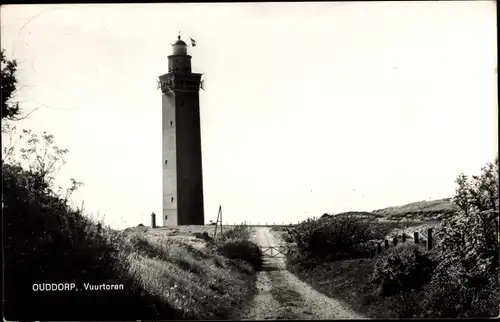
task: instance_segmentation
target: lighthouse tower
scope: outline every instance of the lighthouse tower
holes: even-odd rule
[[[172,55],[168,56],[168,73],[158,77],[162,95],[162,130],[163,204],[163,226],[194,225],[204,225],[204,214],[201,141],[199,92],[202,74],[192,73],[191,66],[191,57],[188,53],[186,44],[179,35],[177,40],[172,46]]]

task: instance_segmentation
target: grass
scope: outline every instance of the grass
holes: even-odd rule
[[[440,220],[453,214],[455,210],[451,201],[451,198],[445,198],[436,200],[415,202],[399,206],[389,207],[372,211],[374,214],[382,217],[388,220],[416,220],[425,221]]]
[[[370,281],[375,265],[375,258],[361,258],[323,262],[313,260],[313,265],[308,258],[294,257],[294,253],[288,253],[287,258],[287,268],[300,279],[310,285],[318,291],[330,297],[338,299],[362,315],[371,318],[397,318],[405,315],[409,308],[401,303],[411,305],[412,301],[408,296],[413,296],[413,293],[405,294],[404,302],[401,294],[384,297],[378,296],[379,288]],[[370,221],[370,225],[373,235],[378,237],[380,241],[402,232],[419,228],[422,224],[411,222],[385,221],[387,222]],[[408,237],[407,244],[413,243]]]
[[[312,269],[302,269],[297,266],[289,266],[288,269],[298,277],[318,291],[330,297],[338,299],[346,304],[355,311],[369,318],[398,318],[400,315],[398,311],[398,307],[393,304],[399,300],[396,296],[391,298],[376,296],[377,288],[369,282],[374,266],[374,259],[354,259],[347,260],[320,264]]]
[[[425,298],[426,289],[423,287],[396,293],[388,296],[381,296],[381,286],[376,284],[371,281],[377,258],[363,258],[319,263],[315,266],[311,268],[307,268],[303,267],[299,264],[293,264],[289,257],[288,269],[302,280],[310,285],[318,291],[330,297],[338,299],[360,314],[368,318],[415,318],[422,317],[422,312],[421,299]],[[407,246],[399,245],[399,248]]]
[[[206,241],[191,235],[169,236],[160,230],[152,230],[142,227],[120,231],[113,230],[84,216],[84,210],[69,207],[67,201],[51,191],[38,176],[17,166],[3,164],[3,200],[4,286],[5,320],[114,320],[237,319],[241,308],[250,300],[255,291],[255,269],[248,261],[232,259],[221,255],[219,248],[226,244],[224,240]],[[32,285],[39,283],[74,283],[81,291],[35,292]],[[123,289],[111,291],[84,291],[83,283],[123,285]],[[245,238],[241,228],[237,236]]]
[[[429,283],[415,289],[402,291],[388,296],[380,296],[380,287],[370,281],[375,265],[375,258],[364,258],[324,263],[320,263],[313,268],[308,269],[295,265],[288,265],[288,269],[300,279],[310,285],[316,290],[332,298],[338,299],[360,314],[367,318],[385,319],[398,318],[420,318],[425,317],[431,307],[435,310],[433,302],[428,302],[429,294],[436,291]],[[495,307],[490,305],[495,302],[490,300],[484,304],[483,313],[471,311],[471,317],[491,317],[498,315],[498,310],[494,313]],[[452,286],[448,289],[438,290],[448,301],[452,301],[449,305],[460,305],[462,298],[458,294],[446,293],[456,291]],[[451,296],[457,296],[458,300],[454,298]],[[495,295],[490,292],[490,296]]]
[[[360,211],[352,211],[329,215],[334,217],[343,216],[352,216],[376,222],[377,221],[383,222],[386,221],[411,221],[415,222],[438,221],[447,218],[455,212],[450,198],[445,198],[436,200],[415,202],[403,205],[374,210],[372,212]]]
[[[70,320],[75,318],[93,320],[110,318],[123,320],[138,319],[232,319],[237,317],[244,304],[252,297],[255,291],[255,271],[251,265],[243,261],[235,261],[220,255],[210,247],[205,247],[201,250],[193,243],[163,238],[159,236],[134,232],[118,232],[105,228],[98,232],[97,225],[89,222],[87,229],[95,231],[84,242],[93,247],[80,249],[85,253],[80,257],[74,253],[68,253],[64,262],[65,274],[57,274],[52,267],[60,263],[59,258],[47,258],[41,263],[33,254],[24,262],[40,266],[46,274],[37,274],[38,278],[60,275],[59,282],[74,281],[101,283],[123,284],[126,290],[109,292],[48,293],[27,294],[21,290],[16,291],[16,295],[24,298],[24,304],[32,308],[31,312],[38,313],[36,319],[61,319]],[[34,319],[31,315],[26,317],[22,310],[14,311],[16,304],[9,301],[8,317],[14,315],[19,319]],[[12,285],[27,290],[27,283],[17,281]],[[110,252],[98,252],[94,246],[99,246],[103,251],[107,248]],[[31,273],[29,281],[37,280]],[[12,292],[6,296],[12,299]],[[104,237],[98,241],[97,235]],[[21,268],[17,265],[11,268]],[[94,257],[93,262],[88,259]]]
[[[127,242],[124,246],[124,252],[129,254],[128,259],[131,275],[135,276],[142,286],[168,303],[177,311],[181,311],[185,314],[200,319],[221,319],[234,318],[238,313],[236,309],[252,296],[255,291],[254,287],[255,277],[253,268],[248,263],[231,260],[218,254],[209,248],[200,250],[187,242],[166,239],[152,235],[141,236],[134,234],[126,238]]]
[[[446,284],[448,280],[444,280],[445,285],[428,281],[413,289],[407,288],[403,290],[388,294],[382,294],[382,285],[376,283],[372,280],[378,259],[385,259],[386,252],[375,257],[369,257],[331,261],[319,260],[297,251],[287,254],[287,268],[300,279],[327,296],[338,299],[360,314],[368,318],[411,318],[434,317],[454,317],[458,314],[474,317],[486,317],[495,316],[495,302],[498,298],[494,284],[490,282],[480,294],[475,289]],[[401,239],[396,249],[408,249],[409,245],[414,245],[413,232],[418,230],[421,241],[425,241],[427,228],[436,228],[436,223],[410,223],[389,221],[387,222],[372,222],[371,226],[378,236],[389,239],[393,236],[400,237],[403,232],[407,233],[407,240],[405,244],[401,244]],[[422,242],[417,248],[424,254],[428,254],[429,258],[435,263],[441,262],[443,254],[439,248],[435,248],[431,251],[427,251]],[[408,273],[407,266],[397,266],[404,263],[395,260],[395,269],[403,269],[404,274]],[[465,303],[469,303],[474,296],[482,298],[472,307],[467,307]],[[444,298],[449,300],[442,303],[437,300]],[[434,238],[434,244],[438,245],[440,241]]]

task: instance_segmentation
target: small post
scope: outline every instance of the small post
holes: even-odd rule
[[[152,228],[156,228],[156,220],[155,216],[156,216],[154,212],[151,215],[151,226]]]
[[[402,243],[405,243],[406,241],[406,235],[403,231],[402,236]]]
[[[427,239],[427,248],[428,250],[432,250],[433,246],[432,229],[433,228],[428,228]]]
[[[389,242],[386,238],[384,241],[384,243],[385,249],[389,249]]]
[[[381,254],[382,250],[381,243],[377,243],[377,253],[380,254]]]
[[[419,236],[418,232],[414,232],[414,242],[415,244],[419,244]]]
[[[394,237],[393,240],[393,245],[396,246],[398,242],[397,237]]]
[[[221,204],[219,208],[220,216],[220,228],[221,238],[223,235],[223,229],[222,225],[223,227],[222,216],[222,209]]]

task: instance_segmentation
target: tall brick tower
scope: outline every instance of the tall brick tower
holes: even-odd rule
[[[202,74],[192,73],[191,68],[191,57],[188,53],[186,44],[179,35],[177,40],[172,46],[172,55],[168,56],[168,73],[159,77],[159,83],[162,93],[162,128],[163,132],[162,141],[163,161],[162,159],[163,175],[163,226],[194,225],[204,225],[204,213],[201,144],[200,114],[199,93]]]

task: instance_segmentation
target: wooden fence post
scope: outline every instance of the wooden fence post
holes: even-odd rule
[[[389,249],[389,242],[386,238],[384,241],[384,243],[385,249]]]
[[[402,243],[405,243],[406,241],[406,235],[403,231],[402,236]]]
[[[398,242],[398,241],[397,237],[394,237],[393,240],[393,245],[396,246]]]
[[[414,242],[415,244],[419,244],[419,236],[418,232],[414,232]]]
[[[377,243],[377,253],[380,254],[381,254],[382,250],[381,243]]]
[[[429,228],[428,230],[427,237],[427,248],[428,250],[432,250],[433,246],[432,229],[433,228]]]

